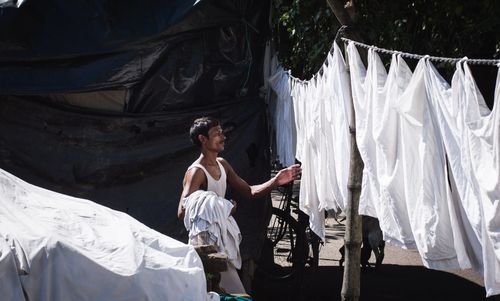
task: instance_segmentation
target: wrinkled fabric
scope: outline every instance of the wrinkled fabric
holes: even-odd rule
[[[480,272],[483,276],[488,297],[500,293],[500,211],[498,207],[500,196],[500,115],[498,107],[498,101],[500,97],[500,76],[497,76],[495,95],[495,105],[492,111],[488,109],[466,62],[458,64],[450,86],[439,74],[431,63],[427,62],[426,83],[434,121],[439,124],[440,133],[443,138],[452,173],[452,183],[456,189],[458,201],[455,205],[456,223],[463,231],[463,235],[458,243],[459,257],[463,266],[469,266]]]
[[[311,93],[313,85],[312,81],[309,82],[295,81],[293,87],[292,92],[295,117],[295,122],[297,137],[296,157],[301,163],[302,170],[299,194],[299,208],[309,216],[309,224],[312,231],[317,234],[320,238],[324,238],[324,213],[319,208],[319,201],[314,180],[314,159],[311,155],[311,146],[307,134],[311,132],[311,111],[312,107],[311,102]]]
[[[437,269],[459,268],[448,206],[451,201],[451,192],[448,185],[445,153],[437,125],[433,123],[426,105],[426,94],[424,77],[425,65],[423,61],[419,63],[413,75],[401,58],[393,57],[391,69],[388,76],[379,57],[373,49],[368,50],[368,69],[364,71],[364,66],[352,42],[349,46],[349,54],[351,69],[351,79],[356,116],[356,132],[358,145],[364,164],[362,190],[360,198],[360,213],[377,217],[385,239],[401,247],[418,249],[425,266]]]
[[[288,72],[284,70],[282,66],[277,66],[276,70],[268,79],[269,84],[275,92],[277,96],[274,114],[272,118],[276,135],[276,144],[277,160],[284,166],[289,166],[295,163],[296,132],[295,128],[294,111],[291,93],[291,80]]]
[[[350,94],[346,68],[340,49],[335,43],[333,54],[329,54],[321,70],[317,75],[307,82],[295,80],[292,84],[292,89],[291,93],[295,115],[295,125],[297,133],[297,140],[296,157],[302,164],[302,172],[299,196],[299,208],[309,216],[310,228],[324,241],[324,230],[325,210],[344,210],[347,199],[347,184],[349,168],[350,144],[350,139],[348,127],[349,121],[349,108]]]
[[[194,248],[159,233],[147,227],[126,214],[110,209],[87,200],[70,197],[31,185],[0,169],[0,268],[2,300],[24,300],[23,294],[26,300],[58,301],[79,300],[207,300],[206,283],[202,263]]]
[[[330,142],[348,138],[347,130],[336,131],[330,126],[334,120],[348,120],[348,104],[339,110],[331,109],[335,99],[348,99],[351,88],[356,116],[356,139],[364,164],[362,188],[358,213],[378,217],[385,240],[400,247],[418,250],[426,267],[437,269],[472,268],[483,274],[487,296],[500,294],[500,115],[498,105],[489,111],[465,61],[458,64],[451,87],[426,58],[421,59],[413,73],[398,54],[393,55],[388,74],[374,49],[368,50],[368,68],[366,69],[354,44],[350,42],[348,49],[351,81],[339,75],[346,74],[341,56],[329,56],[323,69],[309,81],[292,80],[292,95],[297,133],[296,157],[304,164],[300,194],[300,208],[310,216],[311,228],[321,237],[325,209],[329,209],[329,197],[335,194],[335,205],[343,209],[346,205],[338,201],[347,198],[348,161],[339,159],[336,152],[340,149]],[[337,169],[337,180],[346,179],[343,184],[337,183],[339,188],[346,187],[342,192],[321,184],[332,183],[329,175],[340,165],[346,167],[345,177],[340,176]],[[500,69],[495,92],[495,104],[500,97]],[[331,86],[330,78],[336,78],[337,82]],[[331,114],[337,112],[345,116],[338,117]],[[332,157],[335,165],[328,165]],[[348,128],[343,121],[339,124]],[[348,153],[342,153],[345,159]],[[335,63],[336,58],[342,61]]]
[[[369,51],[369,70],[367,71],[354,45],[348,45],[351,70],[353,97],[356,115],[356,131],[358,146],[364,164],[362,188],[360,199],[359,214],[377,217],[384,234],[384,239],[393,244],[405,248],[416,248],[408,216],[408,209],[405,202],[403,176],[403,159],[401,155],[402,140],[399,115],[396,109],[399,97],[408,85],[412,74],[406,64],[398,56],[393,56],[388,76],[378,56],[373,51]],[[381,167],[377,169],[377,163]]]
[[[348,72],[340,49],[335,42],[333,55],[329,57],[328,66],[327,75],[332,80],[325,85],[328,89],[324,99],[324,115],[326,119],[326,124],[331,126],[325,126],[326,147],[327,161],[327,178],[331,180],[325,183],[333,189],[333,197],[340,210],[344,211],[347,205],[348,195],[347,183],[349,175],[350,147],[351,143],[351,136],[349,132],[349,124],[351,117],[350,107],[351,99],[351,91]],[[324,209],[332,209],[333,205],[326,205]]]
[[[219,196],[213,191],[207,191],[199,190],[194,192],[185,199],[185,209],[184,224],[189,233],[190,242],[195,237],[201,233],[207,232],[210,236],[210,241],[214,242],[220,252],[228,254],[228,259],[237,269],[241,268],[242,260],[240,254],[239,247],[242,238],[237,223],[231,215],[231,211],[234,206],[231,202]]]
[[[23,301],[27,300],[24,298],[22,285],[20,277],[24,272],[21,270],[17,270],[20,265],[16,260],[15,250],[10,247],[6,239],[3,235],[0,235],[0,291],[2,296],[2,300],[11,301]]]

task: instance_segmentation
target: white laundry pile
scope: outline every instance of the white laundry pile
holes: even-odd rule
[[[152,230],[126,214],[110,209],[87,200],[71,197],[40,188],[27,183],[0,169],[0,291],[2,300],[39,300],[43,301],[94,300],[207,300],[206,283],[202,262],[193,247],[184,244]]]
[[[344,209],[347,198],[347,185],[350,151],[350,140],[348,124],[350,94],[348,76],[340,49],[335,43],[333,53],[329,54],[322,68],[322,72],[306,82],[289,77],[289,72],[279,68],[270,79],[271,85],[277,94],[283,105],[278,107],[275,114],[276,122],[283,123],[279,126],[288,130],[279,132],[277,139],[289,148],[291,133],[290,127],[296,128],[296,151],[294,155],[302,164],[302,172],[299,201],[301,210],[310,216],[310,228],[324,241],[324,226],[325,210],[333,210]],[[293,103],[293,109],[288,107],[290,96]],[[290,112],[294,112],[294,118],[289,117]]]
[[[242,238],[239,228],[235,220],[231,215],[231,211],[234,205],[230,201],[218,196],[215,192],[209,191],[197,190],[184,200],[185,211],[184,224],[189,233],[190,240],[202,233],[208,233],[209,237],[209,243],[217,246],[219,251],[228,254],[228,259],[233,265],[237,269],[241,268],[242,260],[240,254],[239,248]]]

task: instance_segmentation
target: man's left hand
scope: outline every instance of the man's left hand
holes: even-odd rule
[[[281,186],[290,183],[290,182],[299,178],[302,170],[300,164],[294,164],[284,169],[280,170],[276,176],[276,184],[277,186]]]

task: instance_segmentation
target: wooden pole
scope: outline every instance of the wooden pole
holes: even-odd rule
[[[345,210],[346,218],[346,228],[344,240],[345,246],[345,258],[343,280],[341,295],[341,300],[346,301],[358,301],[360,294],[360,258],[362,237],[361,224],[361,218],[358,213],[359,203],[359,199],[361,191],[362,175],[364,165],[359,152],[357,145],[354,107],[351,88],[351,99],[350,106],[351,118],[349,122],[349,127],[351,138],[351,143],[350,166],[348,184],[348,202]],[[348,62],[347,51],[345,51],[346,64],[350,82],[350,67]]]
[[[360,258],[362,237],[361,226],[361,218],[358,213],[360,192],[361,194],[362,173],[364,165],[359,153],[356,141],[356,128],[353,99],[352,98],[352,88],[351,90],[351,101],[350,105],[351,119],[349,122],[349,127],[351,138],[351,142],[350,167],[348,183],[348,202],[345,210],[346,218],[346,228],[344,240],[345,244],[345,256],[343,280],[341,295],[341,300],[346,301],[358,301],[360,294]],[[361,42],[363,37],[355,30],[355,18],[356,14],[355,5],[355,0],[326,0],[340,24],[347,26],[348,32],[348,37]],[[345,50],[345,55],[348,74],[350,74],[347,52]]]

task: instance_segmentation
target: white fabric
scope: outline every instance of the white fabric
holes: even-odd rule
[[[328,78],[332,78],[326,84],[326,91],[324,99],[324,114],[327,125],[325,135],[327,144],[325,153],[327,154],[327,179],[326,184],[332,187],[333,193],[333,197],[337,206],[343,211],[346,206],[348,198],[348,185],[350,153],[351,141],[351,136],[349,132],[351,97],[351,89],[349,79],[349,75],[340,49],[337,44],[334,44],[334,51],[332,56],[329,56],[328,66],[332,66],[327,70]],[[324,209],[332,209],[333,205],[325,205]]]
[[[425,85],[425,64],[421,60],[410,80],[411,73],[401,58],[393,58],[391,69],[388,77],[382,62],[374,50],[369,50],[366,77],[362,78],[364,66],[360,59],[355,46],[351,43],[349,50],[352,80],[357,126],[357,142],[364,164],[362,191],[360,198],[360,214],[370,215],[378,218],[385,239],[397,245],[408,248],[417,248],[425,266],[437,269],[459,268],[448,206],[451,201],[451,192],[448,185],[445,154],[438,128],[431,120],[427,104]]]
[[[3,300],[39,300],[43,301],[92,300],[207,300],[206,283],[202,263],[194,248],[163,235],[147,227],[126,214],[110,209],[87,200],[70,197],[31,185],[0,169],[0,289]]]
[[[24,298],[22,285],[20,277],[23,275],[23,271],[18,270],[18,265],[20,265],[16,261],[15,249],[11,249],[11,248],[3,235],[0,235],[0,292],[3,300],[10,301],[23,301],[27,300]]]
[[[368,71],[364,66],[354,45],[348,47],[353,100],[356,114],[356,138],[364,164],[362,190],[359,213],[378,218],[386,240],[401,247],[418,249],[425,266],[436,269],[473,268],[483,274],[488,297],[500,293],[500,114],[498,104],[500,97],[500,69],[495,90],[495,106],[492,112],[488,109],[466,63],[458,64],[451,88],[427,59],[421,59],[413,74],[400,56],[394,54],[388,74],[378,56],[372,49],[368,55]],[[338,147],[334,141],[341,140],[348,141],[346,127],[339,131],[330,126],[333,121],[340,120],[339,127],[348,125],[348,104],[338,110],[329,110],[337,99],[349,100],[348,79],[339,75],[345,74],[343,61],[335,44],[334,57],[329,56],[323,69],[309,81],[290,81],[297,133],[296,157],[303,163],[303,170],[300,194],[300,208],[310,216],[312,230],[323,237],[324,209],[332,208],[331,196],[334,195],[335,205],[343,209],[345,204],[338,201],[347,199],[347,183],[348,153],[337,156]],[[344,183],[330,187],[332,170],[336,170],[336,180],[345,179]],[[340,112],[344,117],[332,116],[333,112]],[[335,186],[346,189],[337,192]],[[337,82],[332,84],[331,78],[336,78]],[[347,169],[337,170],[340,165]]]
[[[272,119],[274,124],[274,128],[276,132],[276,146],[277,160],[284,166],[289,166],[295,164],[295,158],[296,134],[294,116],[294,112],[291,94],[291,84],[288,72],[284,70],[282,66],[278,66],[275,72],[270,77],[268,81],[271,87],[275,92],[277,96],[276,101],[276,107]]]
[[[440,132],[443,138],[453,175],[453,184],[455,184],[460,202],[456,203],[457,223],[464,231],[460,247],[460,257],[462,265],[471,266],[483,274],[487,296],[500,294],[500,210],[499,206],[500,192],[500,115],[498,103],[500,96],[500,73],[497,77],[495,96],[495,105],[492,111],[488,109],[466,63],[459,63],[453,77],[451,89],[448,84],[438,73],[431,63],[427,62],[426,82],[428,89],[430,104],[435,122],[439,124]]]
[[[216,160],[218,165],[221,172],[221,176],[218,180],[214,179],[211,175],[206,169],[205,167],[198,163],[195,163],[191,165],[188,169],[188,170],[194,167],[200,168],[205,173],[207,181],[207,191],[211,191],[215,192],[218,196],[223,197],[225,196],[227,187],[227,180],[226,182],[227,177],[225,169],[221,163],[217,160]]]
[[[309,216],[309,223],[311,230],[315,233],[322,239],[324,239],[324,211],[320,209],[320,202],[317,189],[316,177],[315,173],[318,171],[316,167],[320,164],[318,156],[318,141],[319,129],[317,124],[314,119],[318,112],[318,100],[316,96],[316,78],[312,78],[304,87],[303,93],[302,97],[296,100],[302,103],[301,109],[303,123],[302,128],[302,147],[301,154],[299,159],[302,164],[302,170],[299,195],[299,208]]]
[[[333,210],[344,209],[347,198],[347,183],[349,167],[350,145],[350,139],[348,127],[350,94],[346,68],[340,49],[335,43],[333,54],[329,54],[321,73],[307,82],[292,81],[292,96],[295,115],[295,125],[297,132],[297,140],[296,157],[302,164],[302,172],[299,197],[299,204],[302,211],[309,215],[310,227],[323,241],[325,233],[324,225],[325,210]]]
[[[379,58],[373,52],[369,53],[369,69],[368,74],[354,45],[349,45],[348,47],[354,105],[356,114],[356,131],[358,147],[364,163],[362,190],[360,198],[359,213],[379,218],[380,226],[383,231],[385,240],[401,247],[415,249],[415,244],[408,216],[408,209],[405,201],[403,175],[402,140],[399,115],[395,109],[402,91],[407,87],[411,76],[411,72],[403,60],[393,57],[388,77]],[[379,158],[380,168],[377,169],[377,154]]]
[[[242,237],[237,223],[231,215],[231,211],[234,205],[230,201],[218,196],[214,191],[207,191],[199,190],[194,192],[185,199],[185,211],[184,224],[189,233],[190,239],[203,232],[208,232],[217,247],[219,252],[223,252],[228,255],[228,259],[238,270],[241,266],[241,259],[239,247]]]

